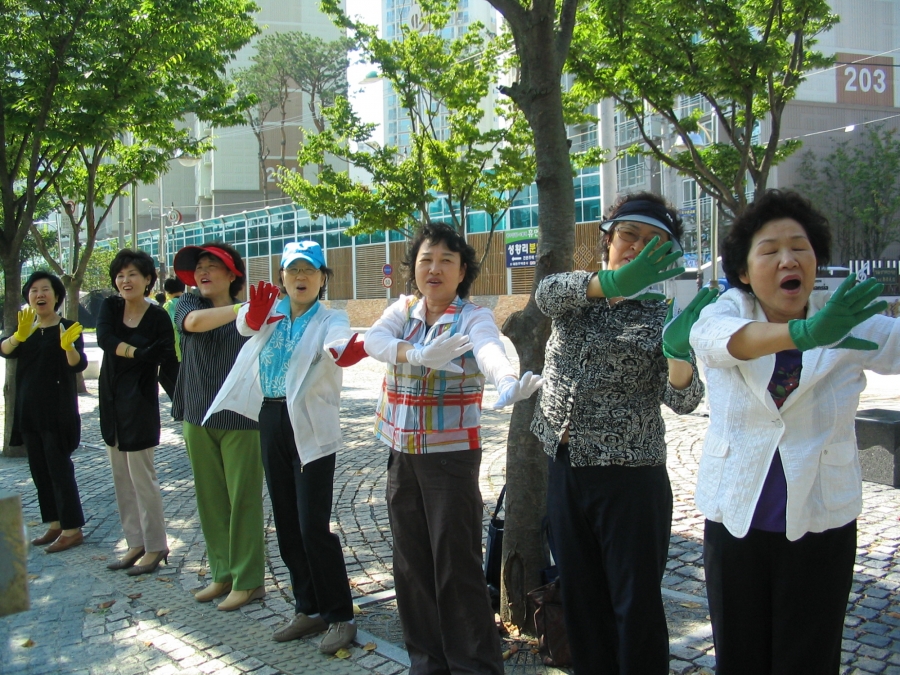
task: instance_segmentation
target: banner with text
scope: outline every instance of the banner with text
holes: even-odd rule
[[[531,267],[536,264],[538,230],[537,226],[505,232],[506,262],[506,268]]]

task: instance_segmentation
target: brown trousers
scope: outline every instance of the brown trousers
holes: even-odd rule
[[[499,635],[495,623],[482,567],[483,504],[478,484],[482,451],[465,451],[414,455],[392,451],[388,463],[387,503],[393,537],[394,576],[399,613],[411,664],[410,675],[500,675],[504,672]]]

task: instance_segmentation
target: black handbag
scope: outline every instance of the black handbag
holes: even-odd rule
[[[505,518],[499,518],[498,514],[502,508],[506,489],[505,484],[500,493],[496,507],[491,517],[488,528],[484,567],[485,577],[488,585],[499,590],[501,583],[502,551]]]

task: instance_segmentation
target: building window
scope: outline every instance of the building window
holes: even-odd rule
[[[645,169],[643,156],[637,155],[625,155],[617,160],[617,182],[619,191],[630,188],[643,185],[645,182]]]

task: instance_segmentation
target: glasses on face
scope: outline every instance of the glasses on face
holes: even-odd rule
[[[660,237],[660,244],[668,240],[668,236],[660,233],[653,233],[642,237],[639,231],[629,228],[625,228],[619,227],[614,230],[614,236],[623,243],[631,245],[636,243],[641,240],[646,247],[654,237]]]
[[[284,272],[287,276],[296,277],[298,276],[309,277],[313,275],[320,270],[310,267],[296,267],[292,266],[285,269],[284,268]]]

